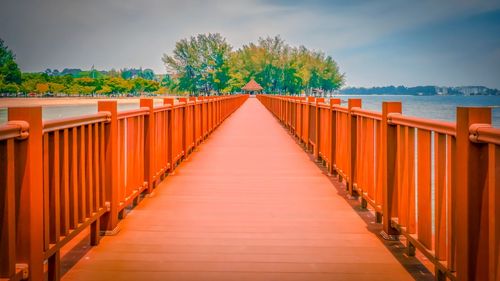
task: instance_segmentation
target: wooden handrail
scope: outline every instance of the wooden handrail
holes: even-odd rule
[[[406,116],[398,113],[393,113],[388,116],[388,120],[389,124],[394,125],[402,125],[436,132],[454,136],[456,133],[456,126],[454,123],[441,121],[433,120],[422,118]]]
[[[470,136],[470,140],[473,142],[478,143],[482,142],[483,143],[492,143],[490,144],[500,145],[500,129],[492,127],[491,124],[474,124],[469,127]]]
[[[43,121],[43,129],[44,133],[75,127],[92,124],[102,122],[109,122],[110,120],[111,113],[107,112],[99,112],[94,114],[75,117],[71,117],[51,120]]]
[[[0,141],[9,139],[13,138],[18,139],[24,139],[28,137],[29,135],[29,123],[22,121],[10,121],[5,124],[1,125],[0,126]]]

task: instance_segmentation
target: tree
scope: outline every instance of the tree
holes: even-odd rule
[[[1,80],[0,82],[0,93],[16,93],[20,92],[20,87],[16,84],[4,84]]]
[[[325,57],[323,53],[310,51],[306,48],[302,46],[297,48],[292,47],[285,43],[278,35],[274,37],[260,38],[257,44],[251,43],[243,47],[232,54],[230,62],[231,66],[230,71],[231,83],[234,88],[241,88],[250,78],[254,78],[263,88],[266,93],[285,93],[298,94],[307,89],[317,88],[327,90],[335,89],[341,86],[343,82],[343,76],[339,74],[338,68],[331,57]]]
[[[230,79],[228,62],[232,48],[220,34],[210,34],[200,34],[195,37],[194,36],[189,39],[183,39],[177,42],[172,56],[164,54],[162,59],[170,73],[175,73],[178,77],[177,89],[194,93],[203,93],[208,94],[212,91],[220,92],[227,88]]]
[[[112,88],[106,85],[105,85],[100,89],[95,92],[100,95],[108,95],[112,93]]]
[[[47,83],[38,83],[37,85],[36,83],[35,91],[40,94],[43,94],[49,92],[49,84]]]
[[[63,93],[66,87],[62,84],[51,82],[49,84],[48,82],[49,92],[54,93]]]
[[[21,84],[21,72],[15,60],[15,56],[11,50],[10,51],[1,38],[0,41],[0,74],[3,78],[1,82],[4,84]]]

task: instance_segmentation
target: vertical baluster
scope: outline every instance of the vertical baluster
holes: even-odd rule
[[[98,211],[98,210],[101,206],[99,202],[100,202],[100,181],[99,172],[100,168],[99,159],[99,148],[100,150],[99,141],[99,137],[100,139],[99,132],[100,128],[102,125],[102,123],[98,123],[94,124],[94,131],[92,140],[93,146],[93,165],[92,163],[94,179],[93,181],[94,183],[94,189],[93,212]]]
[[[397,125],[397,161],[398,165],[397,174],[398,174],[397,179],[398,179],[397,184],[399,202],[398,207],[398,224],[402,226],[406,226],[407,218],[407,206],[406,202],[407,196],[407,190],[405,184],[407,174],[406,165],[406,139],[406,126]]]
[[[70,224],[70,195],[69,188],[70,184],[69,179],[70,179],[69,148],[69,134],[68,129],[63,129],[62,141],[60,145],[60,154],[62,154],[61,161],[61,171],[62,175],[60,180],[61,190],[61,228],[60,230],[62,235],[66,236],[69,232]]]
[[[99,136],[99,129],[102,125],[102,123],[94,124],[94,131],[93,136],[90,141],[91,141],[93,149],[92,158],[92,168],[91,168],[93,176],[93,199],[91,204],[92,206],[92,213],[99,211],[100,206],[100,196],[101,198],[100,189],[100,181],[99,172],[100,168],[99,161],[99,151],[100,147]],[[100,238],[100,219],[98,218],[91,224],[90,235],[90,244],[93,246],[98,245]]]
[[[365,134],[366,132],[365,144],[367,148],[366,153],[366,160],[365,158],[367,172],[366,175],[367,177],[365,182],[366,186],[362,189],[367,191],[369,199],[375,200],[375,177],[376,179],[374,160],[375,162],[374,151],[375,140],[374,137],[374,119],[368,119]]]
[[[49,198],[50,226],[49,224],[50,232],[50,243],[57,243],[60,239],[60,220],[61,216],[60,209],[60,161],[59,149],[60,145],[59,138],[59,131],[54,131],[49,138],[49,157],[50,165],[45,167],[50,167],[49,175],[50,177],[49,193],[50,199]]]
[[[434,221],[435,225],[435,255],[438,260],[446,260],[446,247],[447,249],[446,238],[446,135],[434,132],[434,191],[435,203],[434,207],[435,217]]]
[[[93,201],[94,203],[94,183],[93,166],[92,168],[93,162],[93,147],[92,143],[93,135],[93,124],[88,124],[87,127],[87,132],[86,149],[87,153],[86,165],[87,187],[87,212],[86,217],[89,219],[94,211]]]
[[[433,250],[432,239],[432,228],[431,207],[432,209],[431,200],[431,132],[423,129],[418,129],[417,136],[418,134],[418,151],[417,155],[418,159],[418,187],[417,185],[418,193],[418,239],[423,245],[429,249]]]
[[[49,211],[50,201],[49,202],[50,196],[50,187],[49,189],[50,181],[50,166],[51,164],[49,160],[49,134],[45,133],[43,136],[43,197],[43,232],[44,248],[43,246],[44,251],[49,250],[50,238],[50,222],[51,220]]]
[[[76,127],[71,129],[70,140],[70,151],[71,155],[70,160],[70,189],[69,193],[70,197],[70,226],[73,230],[77,227],[78,223],[79,204],[78,179],[78,128]]]
[[[78,140],[79,154],[78,160],[79,188],[80,193],[79,200],[79,208],[80,206],[79,215],[79,223],[84,223],[87,213],[87,190],[86,185],[87,187],[86,163],[86,151],[85,126],[79,126],[79,136]]]
[[[381,133],[382,135],[381,128],[381,121],[376,120],[375,125],[375,131],[376,135],[375,140],[376,160],[375,187],[375,201],[378,206],[382,206],[383,203],[382,172],[383,174],[382,165],[383,158],[381,150],[381,140],[382,142]],[[382,213],[377,211],[376,214],[376,221],[381,223]]]
[[[407,187],[409,194],[407,203],[408,207],[408,223],[407,232],[410,234],[416,234],[416,199],[415,176],[415,148],[416,150],[415,141],[415,128],[407,127],[407,154],[406,158],[407,164],[407,174],[408,172],[407,181],[408,187]]]

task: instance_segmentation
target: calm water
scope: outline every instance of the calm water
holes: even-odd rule
[[[493,122],[495,127],[500,127],[500,96],[399,96],[389,95],[363,96],[347,95],[341,97],[346,106],[348,98],[362,98],[362,108],[372,110],[381,111],[381,106],[383,101],[398,101],[402,102],[403,115],[416,116],[439,120],[456,122],[456,107],[467,106],[488,106],[493,107]]]
[[[362,98],[363,108],[379,111],[381,110],[382,101],[401,101],[403,104],[403,114],[446,121],[455,121],[456,111],[456,107],[461,106],[493,106],[493,122],[496,127],[500,127],[500,97],[490,96],[400,96],[388,95],[366,96],[342,95],[341,98],[346,104],[348,98]],[[72,116],[77,116],[85,114],[89,114],[97,112],[97,104],[86,104],[84,105],[55,105],[43,107],[43,118],[46,120]],[[138,102],[133,104],[119,104],[119,110],[125,110],[139,108]],[[7,121],[7,113],[5,108],[1,108],[1,98],[0,101],[0,123]],[[161,100],[157,100],[154,105],[161,105]]]
[[[67,105],[49,105],[43,106],[42,119],[47,120],[56,119],[66,117],[72,117],[96,113],[97,111],[97,102],[94,104],[89,104]],[[118,110],[121,111],[140,108],[138,99],[136,103],[118,103]],[[0,98],[0,124],[7,121],[7,109],[3,107]],[[154,101],[155,106],[162,106],[162,101],[158,99]]]

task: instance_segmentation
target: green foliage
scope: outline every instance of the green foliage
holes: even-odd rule
[[[0,93],[23,93],[86,95],[110,95],[150,93],[163,94],[167,93],[182,94],[206,94],[238,92],[253,77],[267,93],[298,94],[318,89],[328,91],[339,89],[344,83],[344,75],[340,73],[336,62],[330,57],[321,52],[309,50],[302,46],[293,48],[278,36],[261,38],[255,43],[250,43],[233,52],[232,47],[219,33],[202,34],[178,41],[172,55],[164,54],[162,59],[170,74],[165,75],[159,82],[151,69],[123,69],[119,71],[112,69],[110,71],[86,70],[66,68],[61,71],[49,68],[42,73],[21,73],[15,61],[15,56],[0,38]]]
[[[98,71],[93,68],[87,72],[80,69],[65,69],[61,71],[48,69],[41,73],[21,73],[17,65],[14,60],[15,56],[4,44],[0,38],[0,93],[17,93],[21,92],[28,93],[46,94],[91,95],[98,94],[102,95],[132,93],[144,93],[142,92],[154,93],[158,91],[160,87],[160,83],[154,80],[155,76],[154,72],[150,69],[126,69],[120,72],[113,69],[109,72],[103,71]],[[131,79],[126,79],[122,77],[128,77]]]
[[[328,91],[339,89],[344,83],[344,75],[340,73],[336,62],[330,57],[321,52],[311,51],[302,46],[297,48],[289,46],[278,36],[274,37],[260,38],[257,43],[250,43],[233,52],[231,47],[220,34],[201,35],[181,40],[177,43],[172,56],[164,55],[163,60],[168,70],[177,77],[173,82],[169,81],[167,86],[194,93],[227,92],[239,91],[253,77],[264,89],[268,93],[283,93],[298,94],[308,90],[317,89]]]
[[[195,93],[203,93],[207,94],[213,91],[220,92],[226,89],[230,80],[228,63],[230,54],[232,48],[220,34],[210,34],[200,34],[189,39],[183,39],[177,42],[172,56],[164,55],[162,59],[169,70],[178,75],[178,82],[175,86],[180,90]]]
[[[0,38],[0,77],[3,77],[1,81],[2,85],[15,84],[21,84],[21,72],[15,60],[15,55],[8,48],[4,43],[4,41]],[[8,89],[10,91],[16,88],[13,86],[9,86]],[[3,90],[6,91],[8,90]]]

